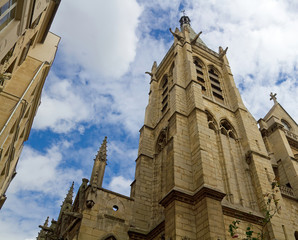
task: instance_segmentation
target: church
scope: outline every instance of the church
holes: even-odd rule
[[[73,184],[64,200],[57,220],[45,221],[36,239],[41,240],[59,239],[69,240],[204,240],[247,239],[247,228],[253,230],[252,237],[263,235],[259,239],[282,240],[298,240],[298,129],[297,124],[279,103],[275,94],[270,94],[274,107],[261,119],[256,121],[244,105],[234,80],[226,55],[227,49],[220,47],[218,52],[210,50],[191,26],[189,17],[183,15],[180,20],[180,29],[170,30],[174,42],[159,65],[154,61],[151,72],[145,72],[151,76],[149,98],[145,114],[144,124],[140,130],[138,155],[136,160],[135,179],[131,185],[131,193],[128,197],[101,187],[107,162],[107,138],[104,139],[95,159],[90,179],[82,179],[82,184],[73,200]]]

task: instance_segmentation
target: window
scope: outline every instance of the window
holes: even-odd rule
[[[221,134],[226,135],[228,137],[233,138],[231,139],[236,139],[236,134],[234,129],[230,123],[226,120],[225,119],[220,122],[220,128]]]
[[[197,59],[195,59],[194,62],[196,68],[197,80],[201,86],[202,90],[202,92],[205,96],[206,93],[206,90],[204,77],[203,70],[203,64]]]
[[[285,130],[290,131],[291,129],[291,127],[289,123],[283,119],[281,119],[281,122],[284,127]]]
[[[218,100],[223,103],[224,99],[223,97],[223,93],[221,87],[219,75],[215,69],[211,68],[210,68],[208,72],[209,73],[209,77],[212,91],[212,95]]]
[[[166,74],[163,78],[162,82],[161,80],[162,97],[162,110],[161,108],[162,113],[165,113],[168,107],[168,91],[169,93],[168,86],[168,78]]]
[[[16,10],[17,0],[8,0],[10,1],[6,1],[0,8],[0,31],[4,28],[15,18]]]
[[[33,40],[30,40],[23,49],[21,56],[19,60],[18,66],[20,66],[25,60],[29,51],[32,41]]]
[[[208,127],[213,130],[216,131],[217,127],[216,128],[217,124],[213,116],[207,111],[206,110],[208,125]]]

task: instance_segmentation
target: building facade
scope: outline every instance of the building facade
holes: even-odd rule
[[[16,168],[24,141],[28,139],[33,120],[40,102],[41,92],[46,78],[55,56],[60,38],[49,31],[52,22],[61,0],[0,0],[0,132],[0,210],[6,199],[5,193],[10,183],[16,174]]]
[[[268,114],[257,123],[244,105],[234,81],[226,55],[227,50],[220,47],[218,53],[209,49],[191,27],[189,17],[183,16],[180,20],[180,29],[171,32],[175,41],[159,65],[154,62],[151,72],[146,72],[151,76],[149,102],[146,110],[144,124],[140,131],[139,149],[136,161],[135,179],[131,185],[131,193],[129,197],[102,188],[102,181],[106,164],[106,148],[107,142],[105,138],[95,159],[90,181],[84,178],[73,203],[71,188],[64,201],[57,221],[53,220],[49,226],[48,220],[42,227],[37,239],[122,240],[128,239],[205,240],[221,240],[235,238],[245,239],[247,225],[257,233],[266,219],[263,210],[270,208],[275,214],[271,220],[265,227],[266,239],[291,240],[298,240],[298,161],[297,157],[298,131],[297,124],[278,103],[275,95],[271,95],[274,105]],[[236,220],[241,221],[232,237],[228,227]],[[268,206],[268,197],[273,199]]]

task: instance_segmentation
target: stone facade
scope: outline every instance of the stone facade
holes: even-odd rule
[[[101,184],[106,163],[106,138],[104,141],[95,160],[90,185],[85,178],[70,209],[62,210],[57,222],[53,220],[51,226],[43,225],[38,239],[56,239],[103,240],[112,239],[123,240],[127,239],[206,240],[222,240],[231,238],[228,231],[230,224],[235,220],[240,220],[241,224],[237,232],[239,238],[244,238],[247,225],[251,227],[257,232],[264,218],[263,210],[266,206],[265,194],[271,192],[271,184],[275,178],[281,185],[275,196],[281,209],[266,226],[267,239],[290,240],[297,240],[298,228],[297,174],[298,170],[297,159],[297,124],[283,109],[277,102],[274,95],[275,105],[265,117],[259,121],[260,130],[255,120],[245,107],[236,86],[225,54],[227,50],[220,47],[218,54],[208,48],[190,26],[188,16],[183,16],[180,21],[182,29],[170,30],[174,38],[174,43],[160,64],[153,63],[151,72],[147,72],[151,77],[149,100],[146,110],[144,126],[140,130],[139,150],[136,162],[135,180],[131,185],[131,196],[127,197],[102,188]]]
[[[49,29],[60,1],[46,0],[0,0],[1,13],[0,17],[1,21],[0,30],[0,209],[6,200],[5,192],[16,173],[16,168],[23,144],[28,138],[34,117],[40,102],[41,92],[47,75],[49,71],[55,56],[60,38],[49,31]]]

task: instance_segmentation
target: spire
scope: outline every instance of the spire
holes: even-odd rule
[[[94,158],[94,163],[90,180],[90,184],[92,184],[95,188],[95,186],[100,187],[102,186],[102,184],[105,168],[107,160],[107,137],[105,137],[101,146],[97,154],[95,160]]]
[[[47,227],[48,225],[49,219],[49,215],[45,221],[44,225],[42,226]]]
[[[106,135],[101,146],[96,156],[95,161],[97,160],[106,162],[107,160],[107,138]]]
[[[63,203],[64,205],[64,203],[68,203],[72,204],[73,195],[74,183],[73,181],[72,184],[67,194]]]

